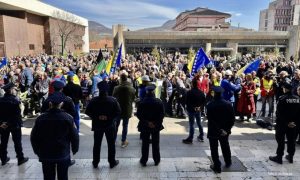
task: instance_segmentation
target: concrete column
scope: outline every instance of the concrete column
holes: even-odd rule
[[[286,51],[286,58],[288,59],[291,57],[289,56],[294,56],[294,58],[297,62],[298,61],[299,55],[300,39],[300,27],[298,26],[292,26],[289,31],[289,38],[288,47]]]
[[[206,43],[206,49],[205,50],[206,54],[210,54],[211,48],[211,43]]]
[[[238,43],[234,42],[228,42],[227,45],[228,48],[232,48],[231,57],[234,58],[237,56],[238,50]]]
[[[85,28],[85,33],[83,37],[82,38],[82,39],[84,43],[82,49],[82,50],[84,53],[88,53],[89,51],[89,30],[88,26],[86,27]]]
[[[124,57],[126,52],[125,43],[124,39],[123,32],[124,31],[127,29],[125,25],[123,25],[117,24],[119,25],[114,25],[112,26],[113,34],[113,48],[115,49],[119,48],[122,43],[123,48],[122,46],[122,56]]]

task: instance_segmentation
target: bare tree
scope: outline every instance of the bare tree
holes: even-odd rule
[[[72,14],[61,11],[54,11],[52,17],[55,18],[55,26],[54,28],[50,28],[53,34],[52,35],[56,36],[60,39],[61,45],[61,55],[63,55],[67,44],[69,42],[74,42],[75,44],[76,45],[82,43],[82,39],[81,36],[76,33],[76,32],[80,25],[78,25],[80,22],[78,18]],[[51,40],[54,40],[52,43],[53,45],[57,44],[55,42],[55,37],[52,37]]]

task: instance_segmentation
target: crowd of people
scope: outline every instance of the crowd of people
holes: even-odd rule
[[[129,120],[134,113],[140,121],[138,128],[141,133],[142,145],[142,156],[140,163],[146,167],[149,150],[149,143],[152,142],[153,148],[153,157],[156,165],[160,163],[159,146],[159,132],[163,129],[162,122],[164,117],[184,118],[189,117],[189,136],[181,142],[192,145],[194,136],[194,126],[195,118],[199,129],[198,141],[204,142],[204,134],[200,117],[216,119],[210,112],[219,105],[208,105],[217,97],[221,97],[233,107],[233,114],[228,115],[229,126],[226,130],[221,128],[219,132],[228,138],[222,142],[227,147],[233,117],[238,116],[239,122],[255,120],[260,124],[272,131],[273,127],[274,102],[279,102],[282,96],[286,94],[285,88],[293,96],[300,96],[300,65],[292,58],[288,60],[281,57],[259,56],[245,55],[239,59],[232,61],[224,57],[210,57],[211,63],[199,69],[195,76],[190,75],[187,57],[179,53],[162,55],[160,60],[148,53],[140,53],[132,55],[126,54],[122,61],[121,66],[111,72],[104,69],[100,71],[96,68],[97,63],[97,55],[92,53],[84,56],[75,57],[70,54],[66,57],[58,57],[42,54],[35,56],[20,56],[8,58],[8,65],[0,69],[1,78],[0,83],[0,96],[15,96],[16,104],[20,104],[17,120],[18,130],[22,125],[22,119],[38,115],[31,137],[33,148],[42,161],[46,161],[43,165],[43,172],[51,176],[50,169],[55,167],[48,160],[52,158],[61,159],[54,149],[51,156],[40,152],[49,150],[51,143],[47,145],[41,145],[44,135],[51,142],[49,138],[54,132],[63,136],[71,136],[72,152],[76,153],[78,149],[80,126],[80,111],[85,112],[92,120],[92,129],[94,133],[93,166],[97,167],[100,160],[100,150],[103,133],[107,137],[109,154],[108,159],[111,169],[119,163],[115,158],[115,143],[117,139],[117,130],[122,120],[122,128],[121,147],[126,148],[129,144],[127,137]],[[0,150],[2,165],[6,164],[9,160],[6,152],[8,137],[3,135],[2,130]],[[16,132],[11,132],[15,143],[19,144],[19,153],[18,158],[21,164],[28,160],[22,153],[20,131]],[[253,62],[257,58],[261,59],[258,69],[247,74],[243,74],[242,67]],[[68,119],[68,124],[61,122],[60,128],[51,121],[43,121],[43,119],[53,119],[54,113],[61,119]],[[11,107],[2,105],[0,115],[1,129],[7,129],[2,113]],[[211,168],[219,172],[220,168],[217,160],[213,158],[216,166]],[[69,159],[70,146],[65,152],[63,159]],[[75,124],[76,130],[69,124],[72,118]],[[262,108],[258,111],[257,104],[261,100]],[[67,169],[68,162],[61,165],[62,169]],[[216,146],[217,141],[211,141],[211,148]],[[267,116],[266,121],[260,122],[259,118]],[[109,54],[102,61],[107,61],[111,58]],[[296,134],[300,134],[298,129],[293,137],[296,142]],[[227,165],[231,165],[231,160],[227,159]],[[134,103],[137,108],[135,113],[133,107]],[[63,139],[66,143],[70,139]],[[276,118],[280,116],[277,111]],[[297,142],[300,143],[300,136]],[[227,104],[223,106],[229,108]],[[217,152],[213,152],[215,157]],[[268,112],[266,107],[268,103]]]

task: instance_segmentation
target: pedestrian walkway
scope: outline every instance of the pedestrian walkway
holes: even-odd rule
[[[141,143],[139,139],[139,133],[136,128],[138,120],[134,117],[130,119],[128,136],[129,146],[125,149],[120,147],[120,133],[117,142],[117,148],[116,157],[120,160],[120,164],[111,170],[107,161],[107,146],[104,139],[101,154],[101,161],[97,170],[92,167],[92,156],[93,136],[90,130],[91,122],[85,115],[82,115],[80,138],[80,148],[78,153],[72,158],[76,159],[76,164],[71,167],[69,171],[69,179],[131,179],[207,179],[276,179],[299,179],[300,175],[300,146],[297,147],[294,164],[289,164],[285,159],[282,166],[268,160],[268,155],[274,155],[277,145],[274,136],[275,132],[259,128],[256,124],[247,122],[243,123],[236,122],[230,138],[230,142],[232,154],[246,168],[244,172],[235,171],[218,174],[213,173],[209,168],[210,162],[209,158],[210,154],[208,139],[205,138],[205,142],[198,142],[195,136],[193,145],[187,145],[182,143],[182,139],[186,138],[188,134],[188,119],[181,119],[165,118],[164,124],[165,128],[161,133],[161,163],[155,167],[153,161],[150,157],[146,168],[139,165],[139,159],[141,155],[140,149]],[[30,133],[34,120],[30,119],[25,122],[23,130],[23,145],[25,155],[30,157],[29,162],[21,166],[17,166],[17,162],[15,155],[12,141],[10,140],[8,151],[12,159],[6,166],[0,166],[0,180],[17,179],[43,179],[42,170],[37,158],[33,153],[30,143]],[[204,131],[207,132],[206,123],[204,123]]]

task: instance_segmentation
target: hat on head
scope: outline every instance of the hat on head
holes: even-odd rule
[[[290,90],[293,88],[293,87],[290,80],[286,80],[283,84],[283,88]]]
[[[108,75],[105,73],[101,75],[101,78],[104,79],[108,78]]]
[[[156,85],[155,84],[151,84],[147,86],[146,87],[146,91],[148,92],[152,92],[156,89]]]
[[[9,83],[2,87],[2,88],[4,91],[8,91],[14,87],[16,86],[14,84],[10,82],[11,83]]]
[[[75,76],[75,73],[72,71],[70,71],[66,74],[71,77]]]
[[[53,103],[51,104],[56,104],[57,105],[63,102],[64,102],[64,98],[61,94],[57,94],[55,93],[48,99],[50,99],[49,102]]]
[[[108,92],[109,88],[108,82],[106,81],[102,81],[98,83],[97,86],[100,92]]]
[[[225,75],[230,76],[232,76],[232,71],[230,70],[226,70],[225,73]]]
[[[144,75],[143,77],[142,75],[142,81],[149,82],[150,82],[150,79],[148,75]]]
[[[220,86],[215,86],[211,89],[216,93],[223,93],[224,91],[224,89]]]
[[[55,89],[60,90],[60,89],[64,88],[65,84],[61,81],[59,80],[57,80],[52,83],[52,84],[54,88]]]

